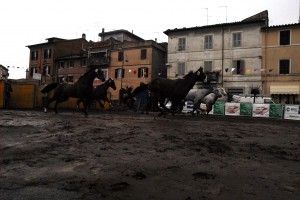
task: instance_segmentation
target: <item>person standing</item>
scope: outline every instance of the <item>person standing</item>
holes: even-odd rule
[[[11,84],[8,80],[5,84],[5,107],[8,108],[9,106],[9,102],[11,94],[9,93],[13,92],[11,85]]]
[[[45,114],[47,111],[47,105],[48,97],[48,93],[42,93],[42,106]],[[44,81],[44,85],[42,89],[41,90],[47,86],[47,85]]]
[[[146,90],[142,90],[141,92],[136,95],[136,107],[135,112],[137,112],[141,110],[142,110],[142,114],[146,109],[147,107],[148,95],[148,91]],[[140,86],[141,88],[144,84],[142,81],[140,84]],[[148,113],[147,110],[146,113]]]

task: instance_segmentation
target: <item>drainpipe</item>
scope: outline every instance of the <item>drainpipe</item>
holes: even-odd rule
[[[222,86],[223,88],[224,78],[224,28],[222,25],[222,56],[221,60],[222,74]]]

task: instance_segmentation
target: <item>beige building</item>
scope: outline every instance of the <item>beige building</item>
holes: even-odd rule
[[[298,24],[293,24],[277,26],[266,27],[262,29],[262,42],[263,64],[262,77],[263,75],[263,87],[264,93],[271,94],[273,99],[279,103],[298,104],[300,103],[300,97],[299,99],[300,89],[300,23],[296,23]]]
[[[262,27],[268,26],[268,12],[264,11],[253,16],[238,22],[187,28],[168,30],[164,32],[168,37],[168,63],[169,65],[167,74],[169,78],[174,78],[181,77],[191,70],[195,70],[202,65],[207,73],[212,72],[220,76],[216,83],[225,87],[228,92],[229,100],[233,94],[250,94],[255,89],[262,93],[262,81],[261,77],[262,55],[261,44],[262,40],[261,31]]]

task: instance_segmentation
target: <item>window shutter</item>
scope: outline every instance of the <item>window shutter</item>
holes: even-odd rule
[[[115,69],[115,78],[119,77],[118,76],[118,69]]]
[[[124,78],[125,73],[125,69],[122,69],[122,78]]]
[[[138,68],[138,78],[142,77],[141,76],[141,70],[142,72],[141,68]]]
[[[234,59],[232,68],[233,70],[234,68],[234,72],[232,69],[232,75],[233,74],[237,74],[237,69],[238,71],[237,66],[237,61],[235,60]]]
[[[145,68],[145,73],[146,71],[145,77],[148,77],[148,68]]]
[[[240,62],[240,74],[245,74],[245,62],[246,61],[242,60]]]

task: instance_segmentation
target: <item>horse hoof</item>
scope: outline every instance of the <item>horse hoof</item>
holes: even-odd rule
[[[45,107],[44,109],[44,113],[47,113],[47,108]]]

